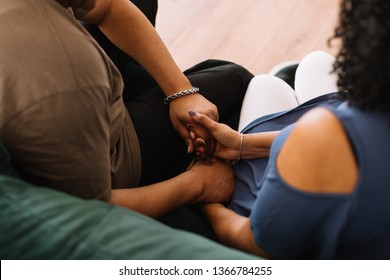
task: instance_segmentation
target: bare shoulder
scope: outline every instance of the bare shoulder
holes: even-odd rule
[[[280,151],[276,160],[276,164],[281,177],[290,185],[303,191],[325,193],[351,193],[355,188],[358,178],[358,166],[350,143],[347,135],[341,123],[335,115],[325,108],[317,108],[310,111],[300,118],[286,141]]]

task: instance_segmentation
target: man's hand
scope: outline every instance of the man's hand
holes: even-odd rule
[[[235,184],[234,175],[231,164],[226,161],[222,160],[216,160],[213,165],[209,165],[202,161],[198,161],[193,163],[186,172],[194,172],[196,178],[201,179],[202,187],[199,198],[194,202],[213,202],[224,203],[229,201],[233,193]]]
[[[213,120],[218,121],[218,111],[215,105],[199,94],[193,94],[184,96],[174,100],[170,103],[170,116],[173,126],[185,142],[188,148],[188,153],[191,153],[195,151],[195,146],[193,137],[191,137],[191,132],[198,138],[198,142],[202,142],[202,156],[206,157],[213,154],[215,149],[215,142],[206,128],[196,123],[188,114],[189,109],[196,110],[207,116]]]

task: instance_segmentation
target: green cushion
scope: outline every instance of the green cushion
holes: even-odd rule
[[[255,257],[226,247],[194,234],[173,229],[147,217],[123,208],[114,206],[100,201],[84,200],[50,189],[33,186],[17,178],[6,176],[0,176],[0,259],[151,259],[254,259]]]

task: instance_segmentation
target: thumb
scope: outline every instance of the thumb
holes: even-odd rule
[[[184,137],[184,140],[187,146],[187,153],[190,154],[194,152],[195,147],[193,141],[190,136],[186,137],[188,136]]]
[[[191,132],[184,128],[184,126],[180,126],[176,128],[176,130],[185,143],[187,147],[187,153],[193,153],[195,148],[192,137],[191,136]]]
[[[212,132],[216,130],[216,125],[218,125],[219,124],[205,115],[190,110],[188,113],[195,122],[203,126]]]

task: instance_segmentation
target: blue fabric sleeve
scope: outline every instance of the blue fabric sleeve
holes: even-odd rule
[[[270,156],[270,162],[268,166],[250,216],[252,229],[257,244],[274,258],[279,259],[315,258],[326,259],[332,258],[337,246],[338,236],[348,217],[352,206],[352,195],[334,195],[310,193],[297,190],[287,184],[280,178],[275,165],[276,153],[290,131],[291,127],[281,132],[275,141]]]

